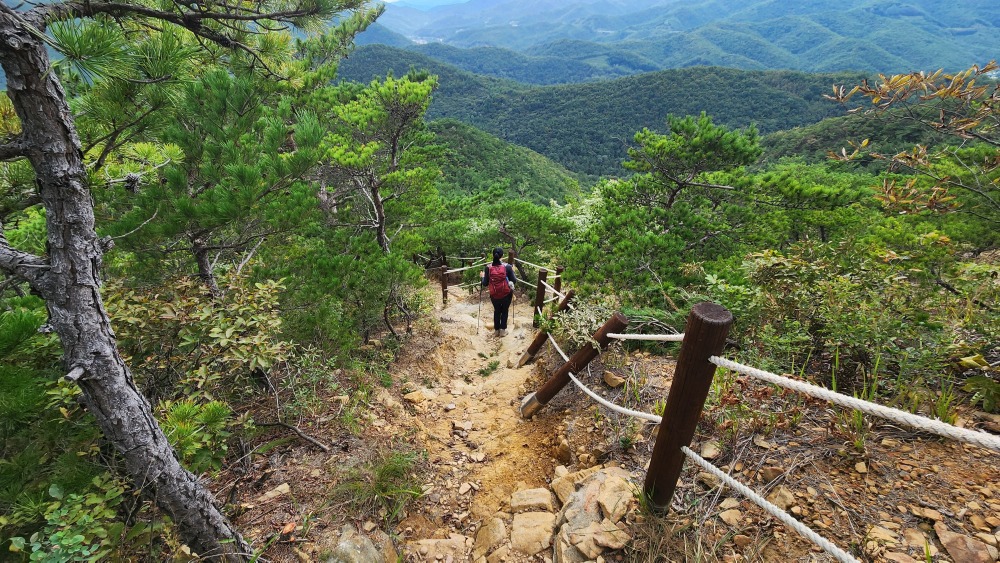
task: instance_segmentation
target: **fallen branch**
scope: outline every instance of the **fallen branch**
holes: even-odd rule
[[[304,440],[316,446],[326,453],[330,452],[331,448],[327,446],[303,432],[295,426],[282,422],[274,422],[272,423],[254,423],[258,426],[277,426],[285,428],[292,431]]]

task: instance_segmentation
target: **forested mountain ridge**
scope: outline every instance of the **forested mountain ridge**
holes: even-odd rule
[[[823,98],[831,84],[856,81],[862,76],[847,74],[811,74],[789,71],[745,71],[714,67],[675,69],[592,83],[539,87],[475,75],[412,52],[377,45],[360,46],[339,68],[340,79],[366,82],[390,72],[400,77],[414,67],[438,76],[440,81],[427,115],[432,118],[453,118],[475,126],[512,143],[527,147],[554,160],[574,172],[595,175],[618,175],[626,144],[635,132],[644,127],[661,129],[666,115],[695,115],[705,111],[721,124],[741,128],[754,123],[763,134],[818,122],[824,118],[843,114],[843,108]]]
[[[532,150],[505,142],[492,135],[453,119],[442,119],[429,123],[429,129],[435,133],[437,142],[444,146],[446,154],[442,168],[442,181],[439,185],[440,194],[448,198],[479,194],[497,187],[509,197],[546,205],[551,201],[564,202],[567,195],[579,190],[579,183],[569,171]]]
[[[553,57],[535,63],[562,61],[548,69],[554,83],[571,81],[571,75],[561,76],[560,66],[572,62],[592,68],[590,75],[603,76],[689,66],[728,66],[750,69],[789,69],[823,72],[842,70],[898,72],[914,68],[963,69],[969,61],[988,61],[1000,50],[1000,4],[978,0],[956,3],[913,0],[906,2],[877,2],[870,0],[852,0],[836,3],[813,1],[792,4],[770,0],[704,0],[697,2],[655,1],[629,3],[612,1],[540,3],[536,2],[477,0],[424,10],[390,4],[380,24],[419,43],[442,43],[460,48],[497,47],[520,51],[523,55]],[[479,50],[460,58],[477,60],[465,69],[502,67],[506,62],[503,52]],[[514,69],[506,68],[498,76],[511,76]],[[459,64],[459,58],[452,55],[448,62]],[[426,46],[407,47],[425,52]]]

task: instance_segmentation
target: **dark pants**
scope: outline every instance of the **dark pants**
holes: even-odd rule
[[[507,327],[509,308],[511,304],[513,296],[513,292],[500,299],[491,298],[494,309],[494,330],[505,330]]]

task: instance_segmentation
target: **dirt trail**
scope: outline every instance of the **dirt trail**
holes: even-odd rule
[[[477,335],[478,295],[452,295],[447,306],[434,311],[441,322],[437,345],[414,353],[420,356],[400,361],[397,365],[413,365],[407,377],[418,390],[405,396],[405,402],[414,409],[422,427],[432,475],[425,487],[425,495],[411,511],[412,516],[398,527],[410,539],[445,537],[450,533],[467,531],[473,523],[498,512],[511,493],[524,486],[544,486],[554,468],[551,446],[555,428],[546,419],[526,421],[520,417],[519,407],[522,397],[532,390],[537,379],[535,366],[514,367],[534,334],[530,316],[531,306],[526,297],[517,295],[512,306],[507,337],[494,337],[491,302],[484,294]]]

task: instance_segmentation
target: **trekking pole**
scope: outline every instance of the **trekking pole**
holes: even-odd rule
[[[477,335],[479,334],[480,328],[481,318],[482,296],[482,283],[480,283],[479,302],[477,316]]]

